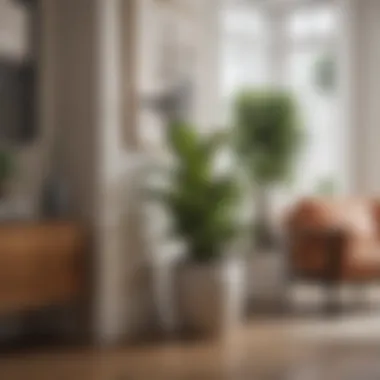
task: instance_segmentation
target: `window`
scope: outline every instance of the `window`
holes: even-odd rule
[[[337,63],[338,25],[337,10],[333,3],[323,2],[294,2],[281,6],[285,1],[279,1],[279,7],[274,6],[252,5],[228,5],[222,15],[222,68],[221,72],[223,117],[226,122],[230,116],[226,110],[231,110],[231,103],[236,92],[242,87],[251,86],[261,87],[270,84],[276,84],[290,89],[298,101],[301,119],[305,126],[307,136],[302,157],[299,161],[295,189],[297,194],[315,193],[320,182],[333,179],[339,189],[343,174],[342,131],[339,120],[339,104],[336,75]]]
[[[221,51],[222,71],[221,85],[222,109],[222,116],[223,120],[229,119],[229,113],[231,100],[239,89],[245,86],[259,86],[268,83],[267,57],[266,50],[267,49],[265,16],[257,10],[252,7],[248,13],[245,7],[238,7],[236,8],[227,8],[222,14],[222,47]]]
[[[311,6],[297,9],[291,13],[288,17],[286,28],[289,37],[294,40],[299,40],[317,37],[315,38],[325,37],[330,38],[336,30],[336,15],[331,6],[325,6]]]

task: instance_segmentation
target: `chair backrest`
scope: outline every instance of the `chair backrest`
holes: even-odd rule
[[[290,212],[287,221],[287,228],[291,230],[298,229],[325,229],[338,228],[354,234],[369,236],[380,235],[380,202],[374,202],[368,199],[333,199],[310,198],[299,201]]]

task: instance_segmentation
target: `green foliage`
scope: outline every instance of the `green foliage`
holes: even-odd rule
[[[249,172],[253,180],[265,186],[291,178],[294,160],[302,138],[302,134],[297,122],[296,107],[292,96],[281,90],[267,90],[263,91],[245,90],[240,93],[236,100],[235,108],[236,140],[238,153]]]
[[[0,150],[0,183],[2,183],[7,180],[12,176],[14,167],[13,162],[13,160],[11,154],[4,150]]]
[[[175,167],[171,174],[170,187],[160,195],[173,218],[176,234],[185,240],[187,245],[189,258],[195,261],[205,262],[217,259],[222,255],[225,250],[226,246],[237,233],[237,226],[235,220],[235,206],[238,199],[238,191],[235,181],[231,178],[226,176],[217,178],[214,173],[214,158],[225,139],[224,134],[216,134],[208,138],[202,138],[191,125],[181,122],[172,122],[168,129],[168,142],[175,157]]]

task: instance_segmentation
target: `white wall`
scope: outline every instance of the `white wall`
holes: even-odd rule
[[[380,172],[379,168],[380,158],[379,142],[380,138],[380,6],[379,0],[349,0],[344,6],[344,18],[346,22],[347,54],[348,69],[346,73],[349,83],[348,89],[349,97],[346,105],[347,117],[346,115],[347,128],[351,133],[350,165],[351,173],[351,184],[352,192],[365,195],[377,195],[380,191]]]

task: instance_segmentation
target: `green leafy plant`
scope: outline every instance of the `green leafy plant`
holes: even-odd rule
[[[272,187],[277,184],[291,179],[295,160],[302,140],[302,133],[297,118],[295,101],[289,93],[281,90],[269,89],[260,91],[247,89],[241,92],[237,97],[234,110],[234,116],[236,128],[236,146],[237,152],[255,187],[257,204],[257,220],[254,230],[259,236],[255,236],[258,245],[267,246],[270,242],[269,209],[269,194]]]
[[[170,172],[170,178],[168,188],[159,194],[173,219],[174,233],[183,239],[186,243],[189,259],[199,262],[207,262],[216,260],[222,256],[228,245],[238,232],[235,214],[238,197],[238,190],[234,179],[226,175],[219,177],[215,176],[214,169],[214,159],[225,138],[224,134],[215,134],[208,138],[202,138],[193,126],[183,122],[172,122],[168,129],[167,137],[169,145],[174,155],[175,163],[174,168]]]
[[[294,160],[300,144],[302,135],[297,119],[295,102],[292,96],[286,92],[278,90],[268,90],[262,91],[248,90],[240,93],[235,103],[235,114],[237,150],[253,180],[260,184],[267,185],[285,180],[291,177]]]

